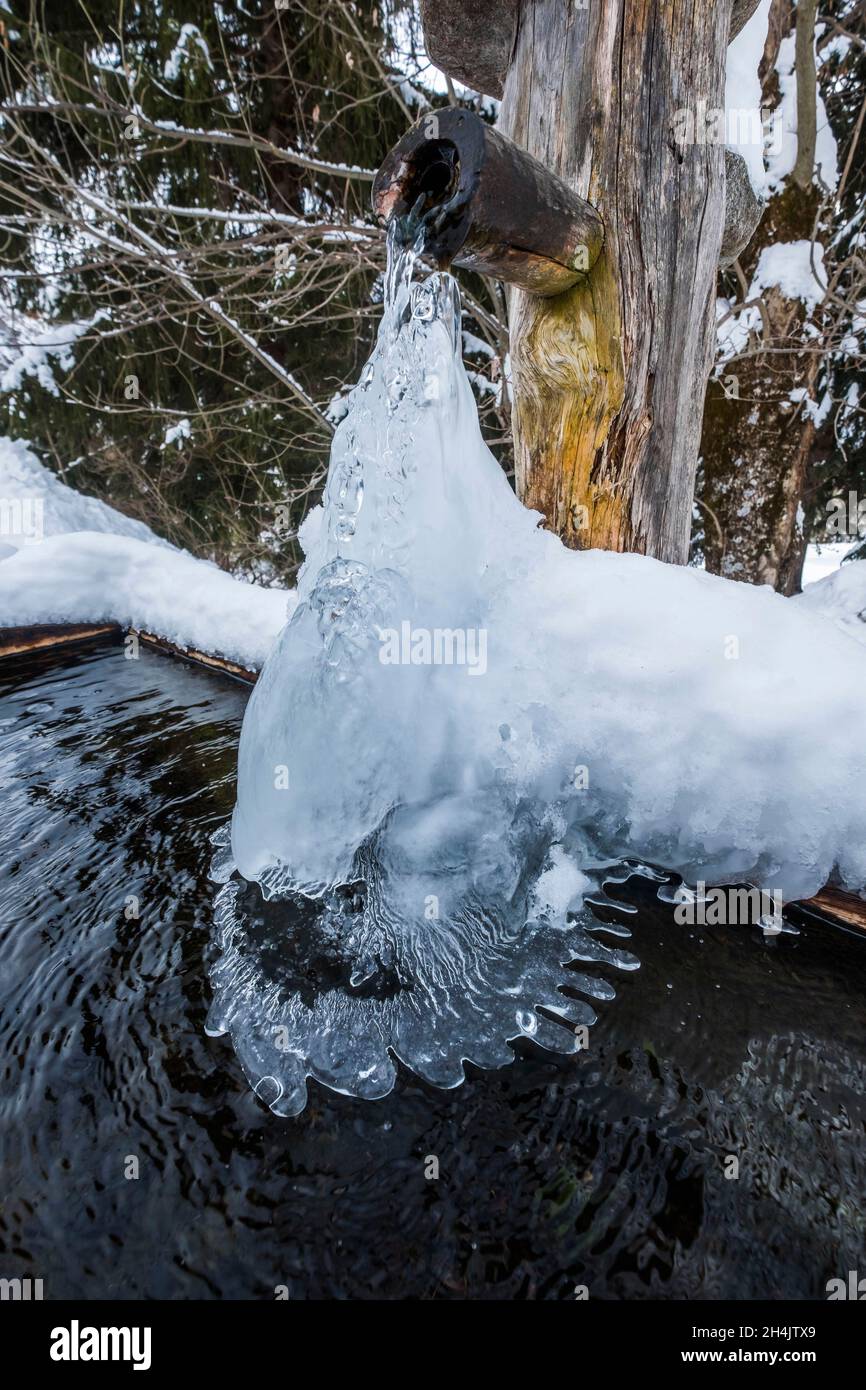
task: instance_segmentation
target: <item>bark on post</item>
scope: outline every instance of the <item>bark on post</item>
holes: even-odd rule
[[[511,292],[510,315],[517,481],[522,500],[546,514],[547,525],[571,545],[643,552],[676,563],[687,559],[694,482],[706,382],[713,348],[713,304],[724,217],[725,179],[723,149],[719,144],[678,142],[675,134],[683,112],[722,107],[730,0],[710,0],[699,6],[648,0],[605,0],[582,9],[567,0],[536,0],[521,5],[516,45],[505,82],[500,127],[599,210],[605,226],[605,246],[588,283],[543,303],[519,291]]]
[[[718,256],[732,260],[752,236],[761,209],[748,184],[744,162],[704,134],[707,115],[723,107],[726,46],[754,14],[759,0],[704,0],[696,7],[672,0],[420,0],[428,51],[448,75],[502,99],[499,128],[599,212],[606,232],[602,253],[585,282],[545,302],[518,288],[509,293],[509,323],[514,391],[513,419],[518,493],[569,545],[639,551],[678,563],[686,561],[704,396],[714,343],[713,304]]]

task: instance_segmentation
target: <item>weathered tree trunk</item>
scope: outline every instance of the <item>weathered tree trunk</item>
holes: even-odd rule
[[[808,486],[810,462],[816,442],[816,427],[808,407],[814,396],[820,361],[814,337],[803,331],[807,316],[802,300],[787,298],[778,287],[763,291],[761,325],[745,355],[732,362],[708,388],[701,448],[703,464],[699,500],[704,510],[704,555],[709,571],[751,583],[768,584],[787,595],[799,590],[805,549],[801,503]],[[759,232],[740,262],[743,283],[750,283],[762,250],[773,244],[812,241],[820,199],[814,184],[815,136],[814,0],[805,0],[797,14],[798,152],[795,168],[785,189],[769,201]],[[775,0],[762,69],[772,75],[781,40],[789,30],[793,18],[790,0]]]
[[[700,499],[705,509],[705,562],[709,571],[747,582],[770,585],[787,595],[798,591],[805,547],[799,514],[815,437],[815,425],[803,401],[796,403],[796,392],[805,392],[805,402],[814,399],[820,357],[801,339],[805,310],[801,300],[788,298],[776,287],[763,293],[762,333],[767,351],[753,343],[751,355],[731,364],[719,381],[711,381],[707,394],[702,444],[703,473]],[[749,280],[765,243],[811,239],[817,199],[793,184],[771,201],[764,216],[760,238],[743,262],[744,275]]]
[[[499,126],[598,210],[605,225],[605,247],[587,282],[550,301],[514,289],[509,300],[518,492],[569,545],[637,551],[680,563],[687,557],[695,472],[705,389],[713,347],[713,301],[724,217],[725,177],[722,146],[711,143],[678,144],[675,135],[678,113],[722,106],[731,0],[707,0],[696,7],[679,0],[607,0],[581,8],[574,0],[523,0],[505,85]]]

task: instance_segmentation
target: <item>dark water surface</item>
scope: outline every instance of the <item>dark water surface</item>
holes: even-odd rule
[[[295,1298],[571,1298],[579,1284],[594,1298],[824,1298],[827,1279],[866,1269],[866,1038],[866,943],[827,926],[805,925],[800,936],[769,938],[750,928],[685,929],[647,895],[628,944],[643,961],[639,972],[616,976],[617,1000],[601,1006],[588,1051],[563,1063],[529,1052],[501,1074],[473,1073],[456,1092],[440,1093],[403,1074],[393,1096],[373,1103],[341,1098],[311,1084],[309,1108],[294,1120],[278,1120],[251,1095],[227,1040],[205,1037],[211,940],[210,833],[232,810],[237,739],[247,693],[243,687],[145,651],[137,662],[110,646],[0,663],[0,774],[4,791],[0,867],[0,1160],[0,1276],[43,1278],[45,1298],[271,1298],[280,1284]],[[725,1179],[725,1156],[739,1156],[740,1176]],[[428,1155],[439,1158],[439,1181],[424,1178]]]

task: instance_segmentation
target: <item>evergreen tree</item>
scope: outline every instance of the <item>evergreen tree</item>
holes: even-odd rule
[[[369,211],[370,180],[338,166],[372,169],[417,113],[396,36],[411,50],[414,37],[412,8],[353,0],[320,0],[231,8],[178,0],[9,0],[0,12],[3,145],[0,154],[0,241],[6,270],[0,351],[6,431],[30,442],[66,480],[149,522],[163,535],[236,570],[264,578],[288,576],[298,559],[295,531],[321,485],[332,425],[330,403],[355,377],[369,350],[378,312],[370,293],[384,260],[382,235]]]

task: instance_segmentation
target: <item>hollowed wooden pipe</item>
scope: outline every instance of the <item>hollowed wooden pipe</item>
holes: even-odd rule
[[[534,158],[471,111],[454,107],[424,115],[387,155],[373,182],[373,207],[382,220],[398,219],[405,241],[420,240],[422,252],[444,269],[452,264],[498,278],[545,298],[559,294],[586,276],[600,253],[605,233],[600,215]]]

